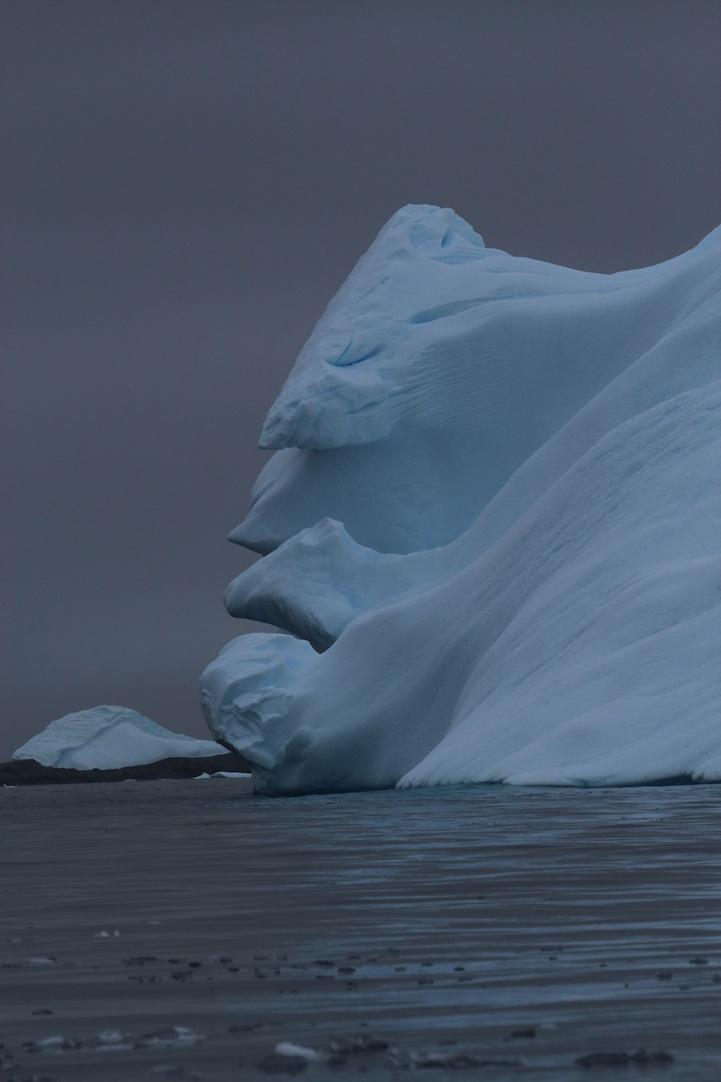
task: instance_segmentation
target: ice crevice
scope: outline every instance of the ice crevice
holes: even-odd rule
[[[250,512],[230,538],[265,555],[229,585],[225,600],[230,614],[272,624],[291,634],[252,634],[233,639],[201,677],[201,703],[213,736],[255,763],[257,788],[268,793],[501,781],[523,784],[629,784],[676,776],[721,778],[721,294],[721,229],[666,264],[608,275],[572,270],[487,249],[469,225],[448,209],[413,205],[394,215],[323,313],[269,415],[261,442],[276,449],[253,490]]]

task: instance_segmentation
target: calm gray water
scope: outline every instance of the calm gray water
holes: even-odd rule
[[[226,1080],[296,1070],[307,1080],[345,1077],[403,1078],[423,1067],[429,1078],[545,1079],[612,1078],[716,1079],[721,1073],[721,859],[719,840],[719,786],[591,790],[485,788],[376,793],[272,800],[245,795],[233,780],[0,789],[0,1069],[0,1079],[114,1082],[164,1078]],[[585,1067],[576,1060],[597,1053],[634,1053],[640,1047],[675,1058]],[[318,1063],[272,1058],[281,1040],[313,1048],[322,1058]]]

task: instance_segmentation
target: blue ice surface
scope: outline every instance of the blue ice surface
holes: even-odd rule
[[[606,275],[568,269],[486,248],[474,229],[449,209],[409,205],[391,218],[330,303],[301,352],[264,425],[260,444],[276,450],[255,485],[249,512],[230,538],[265,555],[229,585],[225,601],[230,612],[292,633],[242,635],[228,644],[201,677],[201,701],[211,732],[252,761],[259,790],[280,793],[493,782],[533,785],[627,785],[675,777],[721,779],[721,228],[688,252],[656,266]]]

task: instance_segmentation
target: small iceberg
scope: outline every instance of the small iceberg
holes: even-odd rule
[[[89,709],[68,714],[51,722],[47,727],[16,750],[13,755],[13,760],[32,760],[42,766],[80,770],[111,770],[146,764],[173,758],[201,758],[227,754],[227,749],[211,740],[202,740],[170,731],[135,710],[123,706],[100,705]]]

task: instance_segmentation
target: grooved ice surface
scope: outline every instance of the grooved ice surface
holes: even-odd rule
[[[721,229],[690,251],[658,266],[608,275],[571,270],[489,249],[471,227],[448,209],[411,205],[394,215],[323,314],[268,416],[260,442],[276,450],[255,486],[250,513],[230,538],[267,555],[227,587],[229,612],[276,625],[294,635],[258,634],[233,639],[202,675],[201,700],[211,731],[256,764],[256,786],[270,793],[493,781],[527,784],[622,784],[674,777],[721,779]]]
[[[217,756],[227,750],[210,740],[198,740],[186,735],[174,733],[128,707],[102,705],[64,716],[54,721],[14,752],[13,759],[32,759],[44,766],[70,768],[81,770],[114,769],[154,762],[167,758]]]

